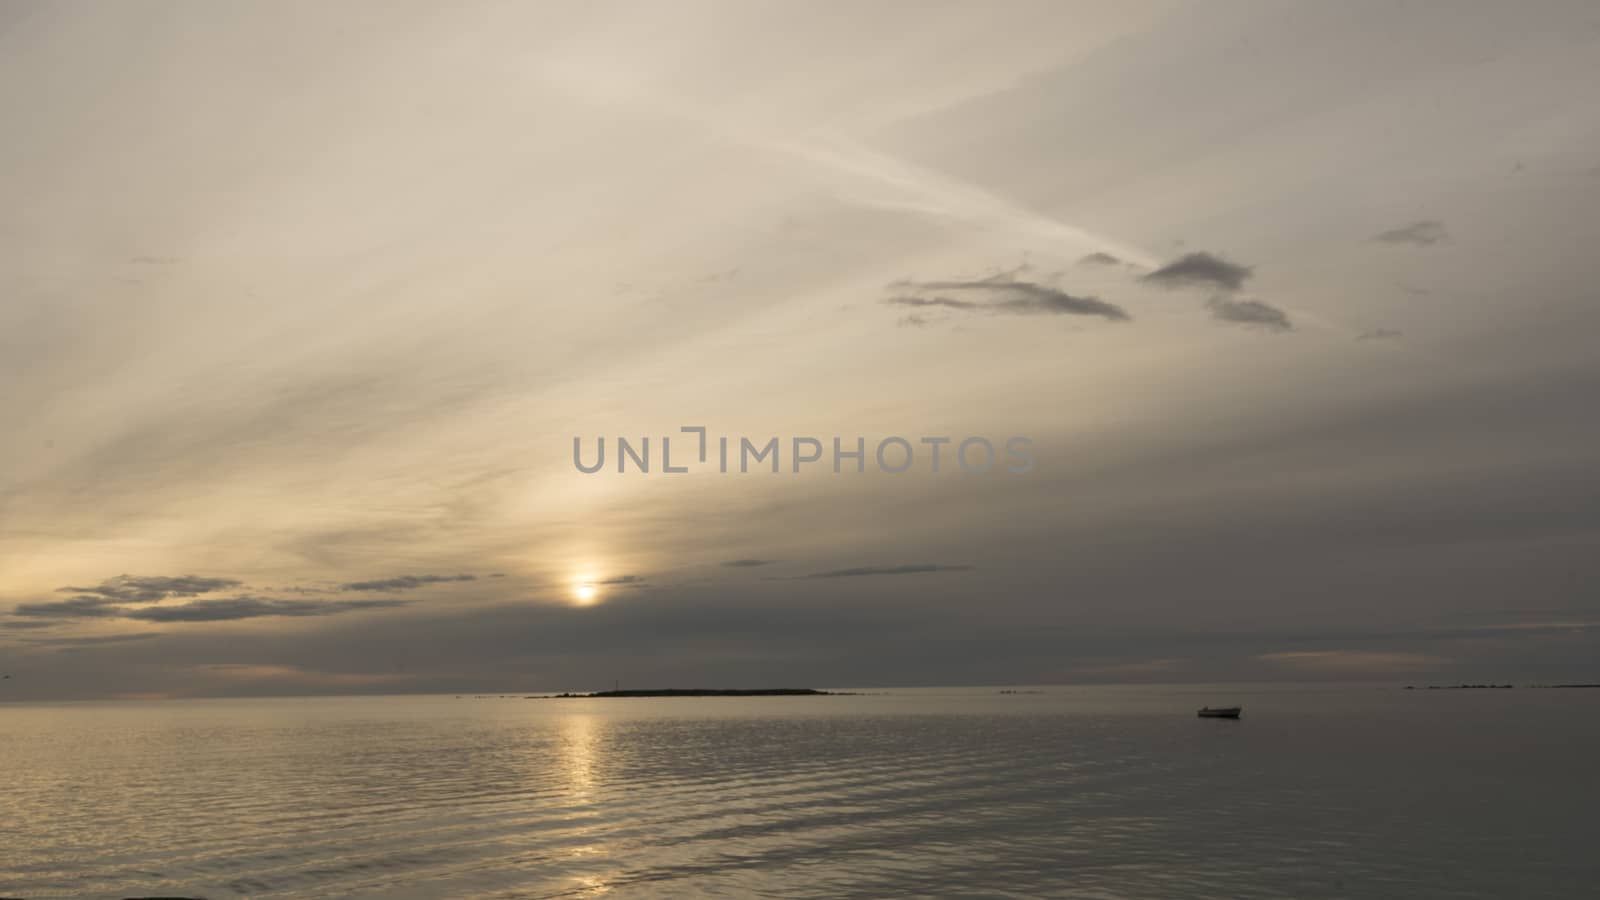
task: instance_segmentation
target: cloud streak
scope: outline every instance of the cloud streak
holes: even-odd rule
[[[12,612],[17,616],[40,618],[115,618],[121,615],[122,607],[110,600],[101,597],[87,596],[79,596],[68,600],[19,604]]]
[[[340,585],[340,590],[358,592],[387,592],[411,590],[433,584],[476,581],[476,576],[468,574],[448,575],[408,575],[389,578],[345,583]]]
[[[1330,650],[1326,651],[1298,651],[1266,653],[1255,657],[1263,662],[1303,669],[1337,672],[1373,672],[1397,670],[1433,668],[1450,664],[1450,659],[1425,653],[1358,650]]]
[[[0,621],[0,629],[24,631],[55,627],[59,623],[43,619]]]
[[[645,580],[644,576],[632,575],[618,576],[590,582],[591,584],[605,586],[634,585],[641,585]]]
[[[330,600],[326,601],[292,600],[246,596],[232,598],[198,601],[179,606],[156,606],[139,608],[125,613],[125,618],[161,623],[230,621],[268,617],[318,617],[363,610],[402,607],[413,601],[397,599]]]
[[[241,582],[233,579],[186,575],[173,577],[119,575],[92,587],[64,587],[56,589],[58,593],[68,593],[123,603],[150,603],[174,597],[190,597],[241,586]]]
[[[1384,243],[1427,247],[1449,241],[1448,231],[1441,221],[1425,220],[1406,226],[1385,231],[1375,236],[1373,240]]]
[[[884,567],[874,566],[856,567],[812,573],[796,577],[802,579],[818,579],[915,574],[973,570],[973,566],[965,565],[916,564]]]
[[[220,621],[277,616],[324,616],[367,609],[400,607],[414,602],[400,599],[298,600],[247,595],[233,597],[193,601],[177,605],[159,605],[136,602],[124,603],[103,597],[81,596],[59,601],[19,604],[12,614],[23,619],[6,625],[13,628],[38,628],[73,620],[130,620],[154,622],[187,622]]]
[[[162,632],[141,632],[128,634],[75,637],[43,638],[31,638],[27,640],[28,644],[39,646],[54,647],[60,652],[70,652],[100,646],[115,645],[146,641],[160,636]]]
[[[914,307],[938,307],[961,311],[1008,315],[1070,315],[1099,317],[1114,321],[1125,321],[1131,318],[1123,308],[1094,297],[1072,295],[1056,288],[1034,282],[994,279],[965,281],[958,280],[924,281],[901,280],[890,285],[897,293],[884,302],[894,305]],[[978,299],[963,299],[964,294]]]

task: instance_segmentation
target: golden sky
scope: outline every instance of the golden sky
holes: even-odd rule
[[[617,669],[701,682],[1068,679],[1126,672],[1262,677],[1413,673],[1419,666],[1559,666],[1591,656],[1588,540],[1596,528],[1592,262],[1600,187],[1597,22],[1586,4],[1551,4],[1537,17],[1510,6],[1068,3],[21,4],[0,13],[0,612],[0,666],[30,674],[30,696],[584,685]],[[1027,474],[789,472],[790,437],[1030,437],[1037,466]],[[577,473],[572,438],[674,436],[697,424],[716,436],[781,437],[783,475]]]

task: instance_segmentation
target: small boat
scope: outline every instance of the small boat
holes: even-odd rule
[[[1204,707],[1197,712],[1198,717],[1207,718],[1226,718],[1235,719],[1239,718],[1242,711],[1242,707],[1235,706],[1218,708]]]

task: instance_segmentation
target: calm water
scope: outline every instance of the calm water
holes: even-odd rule
[[[0,706],[0,895],[36,898],[175,893],[212,898],[685,896],[883,897],[917,895],[1015,897],[1591,897],[1600,871],[1594,851],[1600,690],[1408,692],[1367,688],[1122,688],[1047,688],[1039,695],[998,695],[994,689],[902,690],[879,696],[750,699],[548,700],[405,697]],[[1192,709],[1216,701],[1245,703],[1245,720],[1197,720]]]

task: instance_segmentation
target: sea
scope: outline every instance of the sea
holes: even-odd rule
[[[520,694],[0,704],[0,896],[26,898],[575,898],[579,897],[1550,898],[1600,897],[1600,689],[1406,690],[1394,685],[1159,685],[868,689],[838,696],[536,699]],[[1240,720],[1198,719],[1197,707],[1243,704]]]

